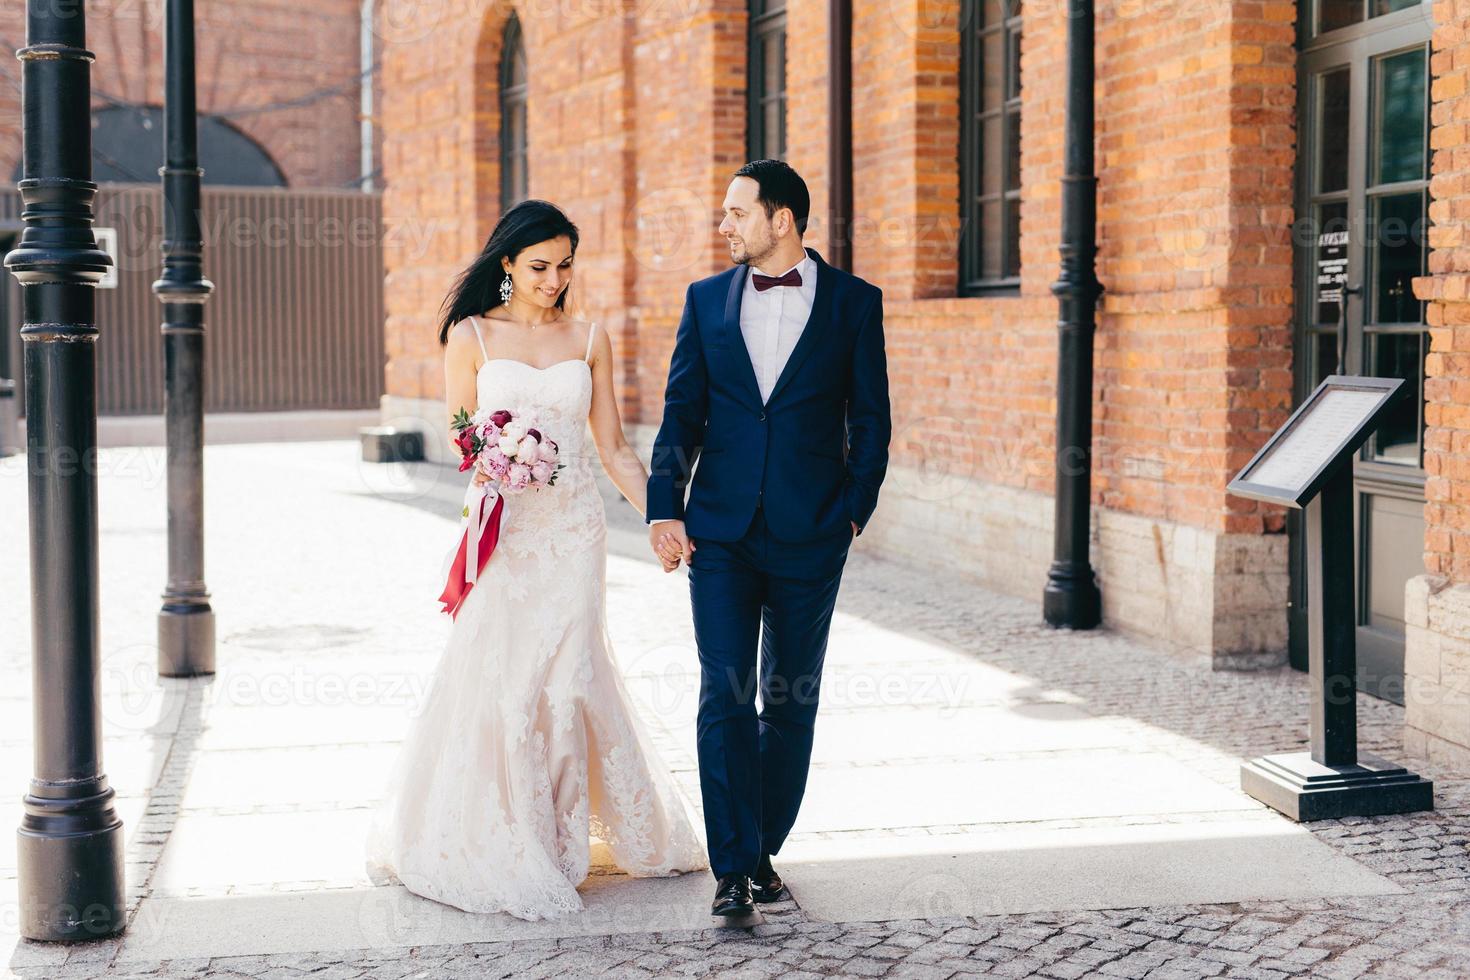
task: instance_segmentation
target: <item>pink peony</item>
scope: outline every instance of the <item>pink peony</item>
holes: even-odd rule
[[[517,459],[527,463],[534,462],[538,457],[539,447],[537,441],[529,435],[521,439],[518,445],[516,455]]]
[[[485,469],[491,476],[498,480],[503,478],[511,462],[498,448],[492,446],[482,454],[482,462]]]
[[[552,464],[544,460],[539,460],[530,467],[531,477],[538,483],[545,483],[549,478],[553,471]]]
[[[529,467],[521,463],[511,463],[508,469],[506,478],[508,482],[509,489],[515,493],[525,489],[530,482],[531,472]]]
[[[550,444],[544,442],[539,446],[538,455],[539,460],[549,462],[555,462],[558,455],[556,449]]]

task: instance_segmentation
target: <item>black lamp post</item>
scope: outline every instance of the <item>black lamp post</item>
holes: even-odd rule
[[[833,267],[848,271],[852,270],[852,69],[851,65],[852,15],[852,0],[832,0],[829,9],[828,29],[829,39],[829,69],[828,102],[829,130],[828,163],[830,200],[828,248]]]
[[[215,620],[204,579],[203,534],[203,467],[204,307],[214,287],[202,273],[201,197],[197,145],[193,0],[167,0],[165,32],[165,164],[162,168],[164,200],[164,270],[152,288],[163,304],[167,502],[168,580],[158,618],[159,676],[187,677],[215,672]]]
[[[1059,298],[1054,556],[1043,597],[1043,617],[1050,626],[1089,629],[1100,623],[1100,594],[1089,559],[1093,340],[1096,302],[1103,290],[1095,274],[1096,236],[1096,183],[1093,148],[1094,16],[1092,0],[1068,0],[1068,68],[1061,208],[1060,276],[1050,289]]]
[[[89,67],[95,56],[85,48],[85,5],[28,0],[26,45],[16,53],[23,66],[23,232],[18,246],[6,255],[6,266],[22,285],[32,623],[33,770],[16,839],[21,935],[28,939],[69,941],[101,938],[121,931],[125,926],[124,829],[113,802],[115,794],[101,768],[102,732],[99,693],[96,424],[96,358],[95,287],[113,260],[97,247],[94,230]]]

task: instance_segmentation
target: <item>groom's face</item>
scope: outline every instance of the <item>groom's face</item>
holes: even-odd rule
[[[738,264],[752,263],[758,264],[776,249],[776,239],[772,218],[767,216],[765,209],[756,196],[760,185],[752,178],[741,176],[733,179],[727,191],[723,205],[725,215],[718,229],[729,244],[732,260]]]

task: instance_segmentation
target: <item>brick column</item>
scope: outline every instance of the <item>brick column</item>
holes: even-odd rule
[[[452,5],[384,29],[384,189],[387,362],[384,421],[434,431],[443,427],[443,352],[436,329],[439,308],[454,278],[484,245],[501,213],[499,78],[504,29],[512,9],[508,3],[478,3],[472,12]],[[620,369],[618,392],[624,415],[636,414],[637,333],[633,231],[634,145],[633,23],[617,6],[583,5],[570,8],[538,7],[519,13],[529,68],[528,194],[554,201],[579,226],[580,238],[567,309],[578,317],[595,320],[611,335]],[[438,459],[444,439],[428,437],[426,447]]]
[[[688,5],[652,5],[641,10],[633,43],[636,110],[633,139],[635,195],[630,237],[640,340],[638,355],[638,419],[654,427],[660,422],[670,355],[687,285],[730,266],[728,249],[717,231],[725,191],[734,172],[745,160],[747,6],[741,0],[702,0]]]
[[[1431,48],[1431,161],[1428,275],[1414,280],[1415,295],[1426,303],[1431,344],[1426,363],[1424,465],[1427,472],[1425,516],[1425,574],[1409,580],[1406,596],[1405,745],[1410,754],[1455,764],[1470,762],[1470,273],[1470,242],[1466,241],[1465,222],[1470,213],[1470,161],[1464,151],[1470,102],[1466,92],[1470,45],[1464,29],[1470,7],[1464,0],[1437,0],[1432,7],[1436,25]]]

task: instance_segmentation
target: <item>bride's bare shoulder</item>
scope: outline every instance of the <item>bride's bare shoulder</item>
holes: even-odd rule
[[[449,329],[446,339],[446,348],[453,350],[478,347],[475,335],[475,324],[467,317],[453,324]]]

